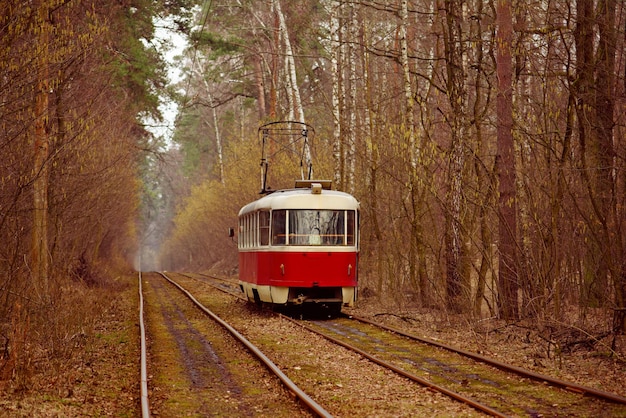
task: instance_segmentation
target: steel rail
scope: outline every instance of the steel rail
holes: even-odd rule
[[[247,298],[244,295],[239,288],[236,292],[231,291],[212,283],[208,281],[199,279],[189,274],[185,273],[175,273],[190,279],[195,280],[208,285],[221,292],[226,293],[243,300],[247,302]],[[229,285],[235,285],[240,286],[232,280],[221,278],[219,277],[201,273],[196,273],[196,275],[201,276],[205,278],[213,281],[217,281],[225,283]]]
[[[469,405],[481,411],[494,416],[503,417],[507,416],[498,411],[480,403],[472,399],[459,394],[397,367],[355,347],[329,336],[322,333],[285,315],[278,314],[283,318],[296,324],[318,335],[320,335],[332,342],[351,350],[376,363],[391,370],[396,373],[408,378],[413,381],[437,391],[454,399]],[[207,283],[216,289],[236,297],[242,298],[240,295],[236,295],[210,283]],[[214,279],[226,281],[226,280],[212,276],[204,275],[205,276]]]
[[[144,319],[144,303],[142,291],[142,275],[140,270],[139,275],[139,317],[141,348],[140,362],[141,373],[140,371],[141,379],[141,404],[142,418],[150,418],[150,412],[148,398],[147,371],[146,338]]]
[[[574,383],[565,381],[505,363],[468,351],[411,334],[404,331],[375,322],[359,316],[343,314],[345,317],[373,325],[405,337],[459,354],[480,362],[493,366],[502,370],[511,372],[538,381],[548,383],[575,393],[582,394],[586,396],[590,396],[620,404],[626,404],[626,397],[616,394]],[[305,328],[310,329],[306,325],[300,323],[286,316],[282,317],[293,322]],[[231,293],[216,286],[212,285],[215,288],[231,295],[245,299],[241,296]],[[324,337],[343,346],[346,346],[340,341],[336,341],[331,337],[324,335]],[[202,274],[203,276],[224,281],[228,280],[208,275]],[[430,387],[431,382],[426,381],[425,385]],[[311,329],[311,331],[322,335],[317,330]],[[400,370],[400,374],[407,373]],[[346,347],[352,350],[352,347]]]
[[[192,294],[176,282],[163,273],[159,272],[159,274],[186,295],[197,307],[227,330],[264,364],[269,369],[280,379],[287,388],[291,392],[316,414],[321,417],[329,418],[333,416],[320,405],[311,398],[303,391],[286,375],[261,351],[234,328],[199,302]]]
[[[281,317],[309,331],[321,336],[334,343],[344,347],[392,371],[426,387],[430,388],[458,401],[459,401],[487,414],[498,417],[507,417],[507,415],[475,400],[443,387],[400,368],[358,348],[321,332],[305,324],[281,314]]]
[[[349,317],[361,322],[370,324],[405,337],[433,346],[463,355],[477,361],[485,363],[505,371],[512,372],[529,378],[537,381],[546,382],[558,387],[577,393],[602,399],[622,404],[626,404],[626,397],[570,382],[565,381],[502,362],[469,351],[454,347],[396,329],[358,316],[350,315]]]

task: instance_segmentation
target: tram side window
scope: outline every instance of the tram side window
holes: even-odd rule
[[[241,248],[245,248],[245,217],[241,217],[240,220],[240,227],[239,244]]]
[[[248,237],[248,246],[253,248],[254,244],[254,218],[255,214],[254,213],[249,215],[249,221],[248,232],[249,230]]]
[[[248,247],[253,247],[254,245],[254,214],[249,214],[248,217]]]
[[[251,235],[252,230],[251,227],[252,219],[250,214],[246,214],[246,240],[245,244],[246,248],[250,248],[252,245],[252,233]]]
[[[355,244],[355,217],[356,211],[349,210],[348,212],[347,210],[347,245],[350,246],[354,246]]]
[[[254,247],[258,246],[258,218],[256,213],[251,214],[251,246]]]
[[[269,245],[269,240],[270,220],[270,216],[268,211],[259,211],[259,235],[260,245],[265,246]]]
[[[272,245],[286,245],[286,210],[274,210],[272,212],[271,221]]]
[[[243,218],[240,217],[239,220],[239,225],[238,242],[238,246],[239,248],[243,248]]]

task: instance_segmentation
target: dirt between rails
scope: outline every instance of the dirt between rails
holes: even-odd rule
[[[234,317],[240,316],[242,330],[280,360],[275,362],[297,383],[314,393],[314,398],[336,416],[366,416],[389,417],[416,416],[476,416],[481,414],[426,389],[420,389],[352,354],[336,349],[320,338],[303,334],[285,321],[269,320],[269,315],[246,304],[223,297],[221,308]],[[140,417],[139,384],[139,350],[137,314],[137,276],[128,276],[128,284],[114,296],[108,309],[104,310],[95,330],[89,334],[81,352],[66,361],[63,368],[53,370],[39,369],[30,389],[18,390],[6,383],[0,395],[0,417]],[[382,306],[372,299],[361,299],[357,307],[344,312],[369,318],[412,333],[437,340],[558,378],[626,396],[626,338],[618,335],[611,352],[611,342],[603,339],[591,345],[579,344],[569,351],[555,349],[555,345],[565,347],[567,327],[550,329],[538,323],[510,323],[494,320],[473,321],[412,308]],[[158,406],[167,402],[166,388],[154,384],[157,375],[149,367],[151,404]],[[169,354],[162,363],[164,373],[185,368]],[[265,414],[248,408],[249,416],[275,416],[274,412]],[[176,416],[189,416],[189,402],[185,401],[181,407],[187,411]],[[238,397],[237,390],[230,389],[233,404]],[[205,354],[204,361],[214,360],[210,354]],[[207,384],[200,378],[195,385],[202,386]],[[176,344],[164,350],[177,350]],[[172,316],[172,325],[180,321]],[[203,416],[202,411],[197,411],[194,416]],[[164,413],[156,416],[174,416]],[[178,334],[190,333],[180,330]]]
[[[147,305],[147,321],[150,357],[148,367],[150,373],[149,386],[151,390],[151,412],[153,416],[175,417],[182,416],[231,416],[244,417],[261,416],[284,417],[309,417],[310,413],[295,402],[291,396],[265,368],[259,365],[239,343],[219,325],[210,320],[177,289],[162,278],[152,274],[145,282],[144,286]]]

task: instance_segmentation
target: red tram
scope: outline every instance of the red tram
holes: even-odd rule
[[[241,289],[251,302],[286,306],[308,304],[324,305],[337,314],[343,306],[352,306],[357,298],[359,239],[359,202],[348,193],[330,190],[330,181],[303,180],[297,181],[294,189],[275,191],[243,207],[238,215],[239,282]]]

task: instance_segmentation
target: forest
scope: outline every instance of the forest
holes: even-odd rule
[[[236,277],[237,250],[226,231],[235,224],[239,207],[259,197],[260,160],[259,125],[289,119],[312,125],[311,160],[316,178],[333,180],[333,188],[354,194],[361,203],[360,294],[398,310],[414,308],[442,311],[474,321],[492,317],[512,321],[530,319],[584,327],[588,317],[601,318],[608,333],[626,332],[626,4],[616,0],[211,0],[105,0],[10,0],[0,5],[0,149],[0,239],[0,380],[28,378],[33,362],[70,355],[72,342],[88,329],[103,302],[98,289],[115,286],[115,275],[132,270],[212,271]],[[287,149],[271,163],[273,188],[291,187],[300,174],[298,149]],[[188,39],[184,51],[168,64],[162,54],[169,46],[155,39],[155,30],[164,26]],[[171,134],[150,126],[164,123],[163,101],[176,102],[178,111]],[[179,68],[183,77],[175,83],[168,83],[168,65]]]
[[[315,127],[313,162],[317,177],[333,179],[334,187],[357,195],[362,205],[361,289],[398,305],[411,304],[474,316],[561,318],[572,310],[583,317],[588,309],[606,308],[613,328],[623,330],[626,277],[624,237],[624,89],[624,4],[615,1],[525,2],[493,1],[401,1],[215,2],[199,12],[186,57],[186,77],[180,90],[184,94],[173,140],[183,169],[160,194],[178,197],[163,210],[174,223],[158,242],[161,267],[173,270],[236,266],[234,247],[224,244],[224,231],[233,224],[237,209],[257,196],[260,150],[255,130],[261,123],[278,119],[306,122]],[[277,173],[276,185],[289,188],[299,172],[292,169]]]

